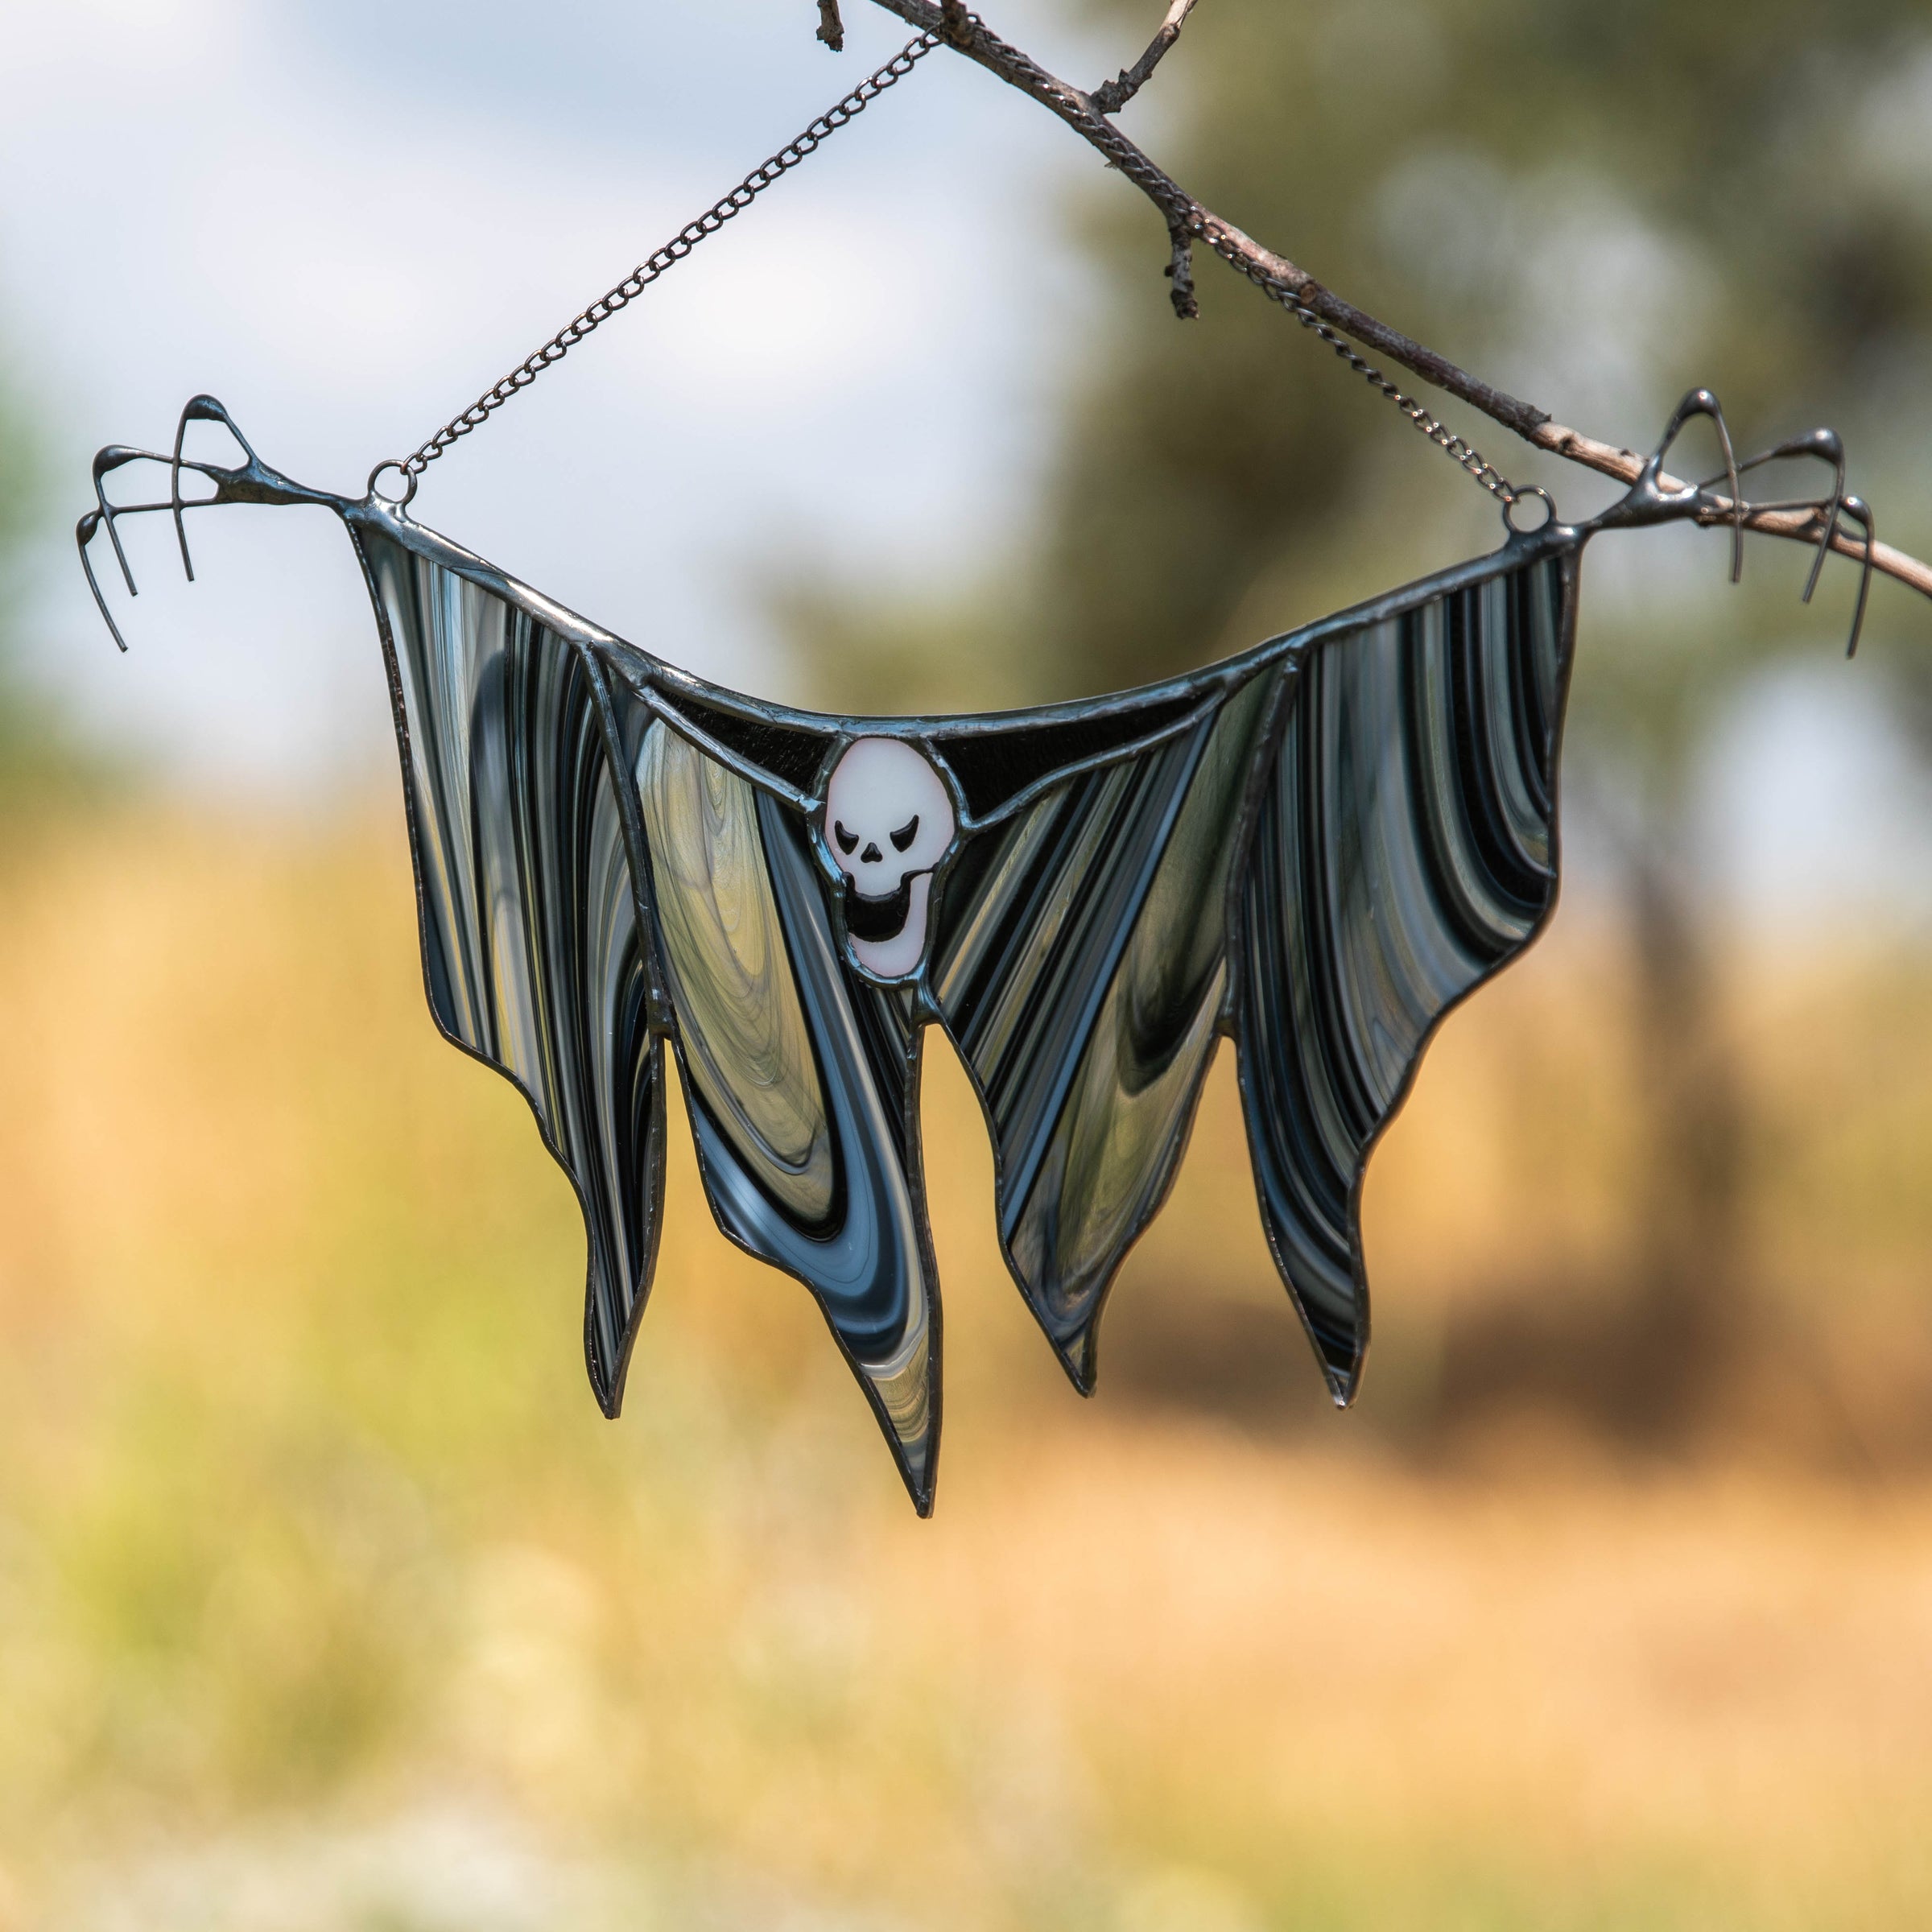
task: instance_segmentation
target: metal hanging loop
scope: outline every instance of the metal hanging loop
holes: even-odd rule
[[[1502,514],[1506,527],[1513,535],[1530,535],[1560,521],[1555,502],[1549,491],[1539,485],[1513,487],[1509,494],[1503,499]],[[1546,514],[1543,522],[1527,529],[1517,522],[1516,514],[1517,506],[1530,498],[1539,499],[1545,506]]]
[[[420,471],[411,469],[407,463],[394,460],[385,460],[373,469],[367,481],[366,493],[369,501],[378,502],[396,510],[405,509],[414,498],[419,485]],[[390,495],[378,489],[378,481],[389,471],[394,471],[402,478],[402,489],[399,495]]]

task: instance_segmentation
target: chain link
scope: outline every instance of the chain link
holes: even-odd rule
[[[486,423],[493,414],[723,226],[911,72],[919,62],[943,43],[940,35],[929,32],[917,38],[744,180],[740,184],[638,266],[625,279],[438,431],[406,460],[383,464],[376,473],[396,469],[406,478],[407,501],[425,469],[457,442]]]
[[[370,481],[392,469],[402,476],[406,503],[430,464],[487,421],[508,402],[779,180],[945,42],[941,34],[930,31],[918,37],[650,258],[407,458],[380,464]],[[1527,492],[1519,489],[1475,448],[1364,357],[1353,344],[1283,284],[1245,260],[1230,239],[1213,233],[1197,217],[1186,224],[1187,229],[1272,298],[1402,411],[1417,428],[1509,510]]]
[[[1523,493],[1472,444],[1365,359],[1351,342],[1279,285],[1269,281],[1262,284],[1267,292],[1374,388],[1389,398],[1413,424],[1508,509],[1514,506]]]
[[[1397,406],[1419,431],[1447,454],[1509,510],[1528,492],[1518,489],[1473,446],[1366,359],[1350,341],[1298,299],[1290,287],[1245,261],[1232,244],[1213,234],[1199,222],[1189,224],[1189,230],[1324,342],[1353,370]]]
[[[1175,207],[1176,186],[1132,144],[1117,138],[1111,145],[1104,137],[1117,132],[1102,114],[1102,137],[1095,141],[1111,163],[1166,212],[1180,234],[1205,245],[1331,348],[1340,359],[1397,406],[1411,423],[1503,505],[1506,514],[1523,497],[1547,493],[1516,486],[1476,448],[1364,357],[1350,341],[1301,299],[1292,289],[1245,256],[1238,242],[1195,206]],[[1051,97],[1088,132],[1093,103],[1061,84],[1018,50],[989,33],[1005,63],[1026,74],[1042,94]],[[976,14],[972,23],[985,31]]]

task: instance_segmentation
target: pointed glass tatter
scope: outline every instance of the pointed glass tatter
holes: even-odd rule
[[[104,526],[131,592],[118,518],[167,510],[189,570],[185,512],[228,502],[323,506],[343,519],[366,576],[389,674],[419,892],[425,985],[445,1035],[517,1083],[580,1199],[587,1233],[585,1355],[599,1402],[614,1415],[654,1264],[664,1187],[667,1051],[676,1059],[708,1203],[727,1236],[809,1288],[876,1416],[918,1508],[931,1508],[939,1436],[941,1323],[917,1123],[923,1030],[942,1026],[975,1080],[995,1145],[999,1236],[1017,1283],[1071,1378],[1092,1389],[1103,1305],[1126,1253],[1166,1197],[1218,1041],[1234,1040],[1263,1224],[1336,1400],[1353,1398],[1369,1333],[1360,1218],[1364,1170],[1444,1013],[1521,952],[1549,918],[1558,886],[1558,760],[1583,546],[1597,530],[1681,520],[1744,527],[1740,477],[1780,456],[1832,463],[1833,491],[1814,504],[1822,552],[1869,513],[1844,493],[1841,450],[1823,433],[1739,464],[1714,399],[1699,391],[1670,425],[1711,417],[1727,454],[1721,480],[1667,483],[1662,448],[1624,500],[1590,525],[1514,531],[1502,550],[1165,684],[1087,702],[988,717],[836,719],[753,700],[711,686],[583,621],[414,521],[400,498],[308,490],[266,467],[211,398],[190,403],[170,455],[104,450],[77,535],[84,559]],[[168,469],[165,499],[117,506],[107,480],[140,460]],[[242,458],[227,468],[186,453],[192,424],[225,427]]]

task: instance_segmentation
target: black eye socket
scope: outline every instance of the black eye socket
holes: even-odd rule
[[[890,834],[891,842],[894,848],[902,853],[908,850],[916,837],[920,823],[920,818],[915,815],[907,825]]]
[[[848,854],[855,850],[859,842],[857,836],[848,831],[841,823],[835,822],[834,828],[836,841],[841,850]]]

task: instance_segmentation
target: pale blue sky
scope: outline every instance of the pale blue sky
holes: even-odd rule
[[[815,43],[811,0],[588,0],[544,10],[476,0],[0,0],[0,335],[35,395],[63,524],[85,505],[87,456],[105,441],[166,442],[182,400],[204,388],[223,398],[269,460],[303,480],[348,489],[383,455],[407,450],[904,40],[897,23],[855,0],[843,59]],[[943,54],[431,473],[418,514],[565,602],[672,658],[753,690],[788,690],[786,667],[759,618],[758,577],[805,551],[842,576],[888,584],[952,572],[1022,527],[1088,291],[1045,246],[1073,183],[1106,189],[1083,148],[1039,111]],[[319,514],[228,512],[200,523],[200,584],[185,588],[159,529],[146,533],[128,660],[100,632],[60,529],[49,530],[32,627],[35,661],[89,725],[203,791],[306,805],[390,770],[386,704],[364,595],[339,529]],[[1880,698],[1820,658],[1748,705],[1714,762],[1708,821],[1744,901],[1777,916],[1809,918],[1827,900],[1928,902],[1932,810],[1889,735]],[[1060,0],[1010,0],[1001,23],[1071,72],[1099,75],[1133,51],[1074,33]],[[1568,347],[1537,380],[1561,392],[1567,366],[1587,395],[1608,354],[1574,316],[1544,332]],[[1635,353],[1634,322],[1613,304],[1590,314]]]
[[[0,321],[38,390],[52,469],[79,513],[90,452],[104,441],[165,443],[184,398],[204,389],[225,400],[268,460],[303,480],[349,489],[384,454],[407,451],[907,38],[875,10],[857,5],[844,58],[816,44],[810,0],[606,0],[546,10],[429,0],[261,6],[254,0],[15,0],[0,9]],[[418,514],[597,619],[683,663],[754,686],[777,677],[747,576],[793,550],[887,583],[946,570],[1024,514],[1025,480],[1041,446],[1057,310],[1075,297],[1038,247],[1079,148],[1047,119],[949,59],[936,58],[431,473]],[[126,663],[105,654],[74,571],[51,555],[40,633],[75,700],[103,727],[221,780],[303,783],[382,754],[381,679],[348,549],[324,517],[244,513],[200,521],[201,584],[185,592],[152,532]]]

